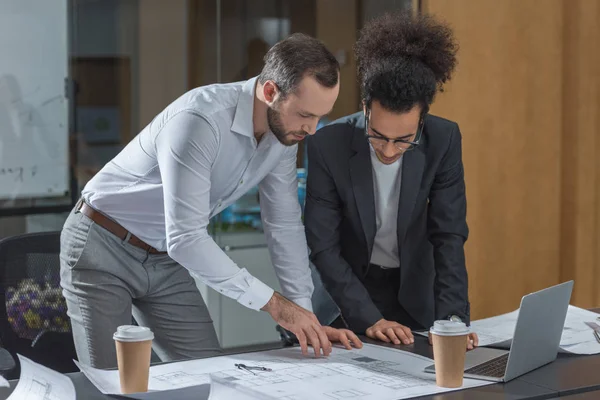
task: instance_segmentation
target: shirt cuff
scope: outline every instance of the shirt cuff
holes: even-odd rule
[[[299,298],[297,299],[293,299],[293,302],[297,304],[298,306],[302,307],[307,310],[311,312],[313,312],[312,302],[310,298]]]
[[[274,294],[274,290],[256,278],[252,276],[252,281],[249,286],[245,293],[240,296],[237,301],[241,304],[251,309],[257,310],[257,311],[264,307]]]

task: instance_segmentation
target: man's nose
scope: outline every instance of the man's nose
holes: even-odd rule
[[[401,152],[395,145],[395,144],[391,142],[387,142],[385,146],[384,147],[384,156],[388,158],[391,158],[395,156]]]
[[[310,135],[314,135],[316,132],[317,121],[313,124],[306,124],[302,125],[301,129],[305,132]]]

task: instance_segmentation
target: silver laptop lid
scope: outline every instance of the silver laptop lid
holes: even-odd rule
[[[516,324],[507,365],[504,381],[508,381],[555,360],[557,356],[573,287],[573,280],[526,295],[522,298],[518,318]]]

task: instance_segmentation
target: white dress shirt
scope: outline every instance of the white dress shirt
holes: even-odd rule
[[[135,138],[86,185],[82,194],[88,204],[111,217],[143,241],[161,251],[167,251],[171,258],[199,276],[207,285],[247,307],[257,310],[263,307],[272,296],[273,290],[232,261],[207,233],[208,220],[233,203],[254,186],[258,185],[263,226],[272,261],[284,296],[312,312],[311,299],[313,285],[309,268],[308,251],[297,193],[296,146],[284,147],[270,131],[257,143],[253,130],[253,109],[256,78],[244,82],[204,86],[189,91],[172,103],[152,120]]]
[[[372,147],[370,149],[373,174],[374,193],[376,216],[376,233],[370,263],[378,265],[387,268],[398,268],[400,265],[398,251],[397,220],[398,216],[399,198],[401,185],[401,174],[403,157],[393,163],[388,165],[379,161]]]

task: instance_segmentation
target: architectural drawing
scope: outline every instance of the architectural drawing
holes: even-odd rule
[[[151,367],[149,390],[169,390],[210,383],[211,379],[236,390],[248,390],[259,394],[258,398],[274,398],[286,400],[393,400],[440,393],[452,390],[438,387],[435,383],[435,375],[424,372],[424,368],[431,364],[432,360],[418,355],[395,349],[365,344],[362,349],[346,350],[336,348],[328,357],[315,358],[303,356],[298,348],[289,348],[165,364]],[[106,371],[83,368],[84,373],[94,382],[110,380],[115,382],[102,384],[100,390],[108,394],[119,380],[115,371]],[[463,388],[487,385],[493,382],[465,379]],[[264,371],[256,369],[246,370],[237,368],[236,363],[254,367],[264,367],[268,369]]]

